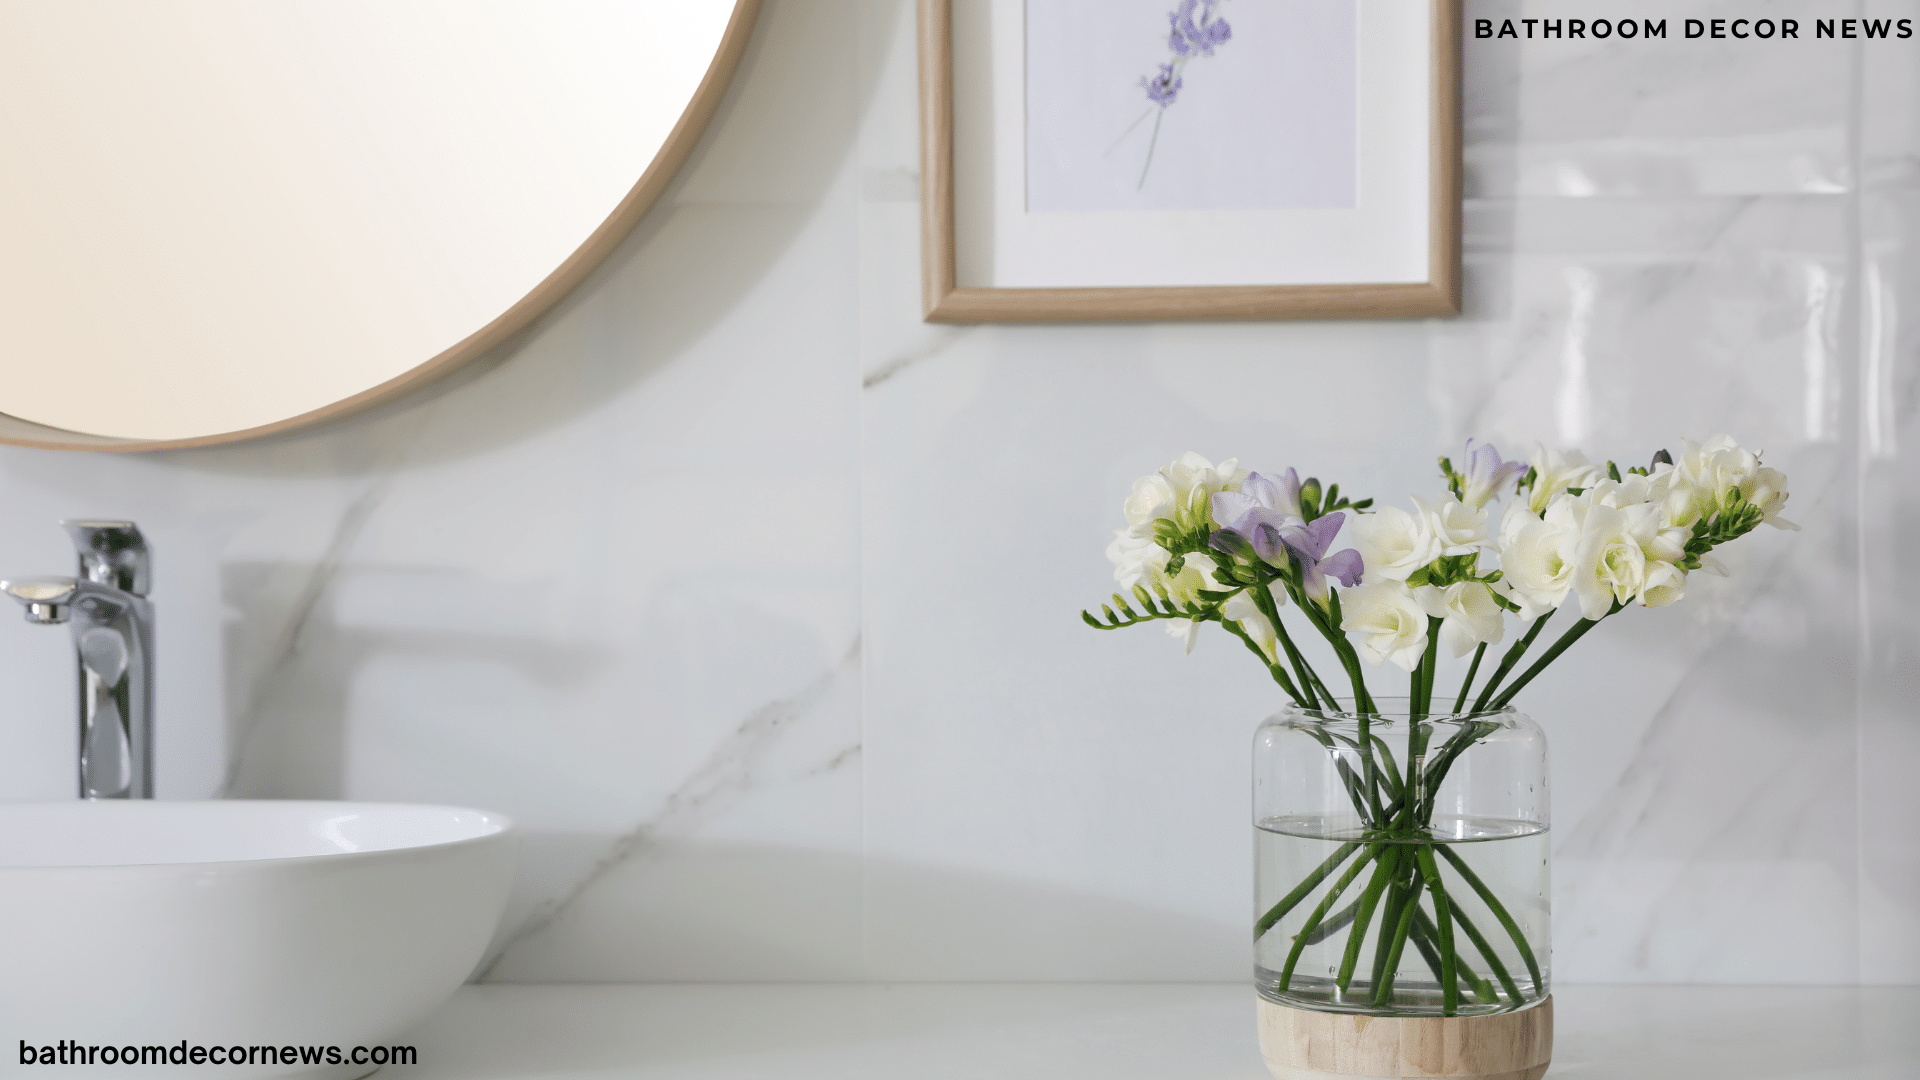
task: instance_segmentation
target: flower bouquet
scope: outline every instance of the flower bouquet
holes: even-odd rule
[[[1529,462],[1505,461],[1493,447],[1469,441],[1461,464],[1439,459],[1445,490],[1410,507],[1380,507],[1295,472],[1265,476],[1189,454],[1135,483],[1109,551],[1122,592],[1084,621],[1102,631],[1157,621],[1192,649],[1203,624],[1216,623],[1255,656],[1289,702],[1255,737],[1256,980],[1265,1019],[1269,1006],[1327,1014],[1446,1018],[1518,1013],[1548,998],[1546,752],[1540,729],[1511,705],[1517,695],[1594,627],[1631,606],[1662,607],[1683,599],[1691,572],[1725,573],[1712,551],[1766,524],[1785,529],[1786,478],[1725,436],[1654,454],[1645,467],[1591,464],[1581,453],[1538,451]],[[1288,630],[1288,610],[1332,649],[1337,695]],[[1463,682],[1435,708],[1435,677],[1441,648],[1454,658],[1472,657]],[[1366,675],[1388,662],[1406,674],[1404,698],[1375,697]],[[1548,623],[1570,599],[1578,614],[1573,624],[1530,658]],[[1481,680],[1490,650],[1508,640],[1508,616],[1518,619],[1516,636]],[[1354,546],[1332,551],[1344,528]]]

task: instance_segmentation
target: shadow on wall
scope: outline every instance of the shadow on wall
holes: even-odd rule
[[[515,905],[479,971],[479,982],[515,982],[1056,981],[1070,965],[1087,981],[1224,981],[1246,975],[1247,947],[1240,923],[1208,921],[1079,889],[924,864],[835,852],[675,838],[654,843],[550,923],[529,925],[526,904]],[[565,832],[523,833],[520,883],[540,868],[608,848],[606,835]],[[1078,959],[1089,956],[1108,958],[1095,968]]]
[[[235,563],[222,568],[222,598],[232,615],[225,625],[227,746],[228,771],[219,797],[340,799],[350,796],[347,758],[349,699],[358,675],[370,661],[397,659],[449,668],[464,662],[505,668],[538,685],[559,686],[580,681],[612,661],[605,650],[584,642],[558,642],[535,637],[466,632],[430,627],[356,626],[343,623],[337,613],[344,575],[395,599],[390,611],[443,610],[487,589],[468,574],[430,568]],[[278,634],[259,632],[280,611],[289,612]],[[289,610],[283,595],[292,587],[299,595]]]
[[[463,459],[539,436],[657,374],[734,310],[812,218],[853,149],[865,95],[877,81],[859,67],[858,38],[888,33],[885,25],[855,34],[860,17],[892,18],[893,7],[843,0],[767,0],[733,83],[705,135],[668,191],[603,265],[532,327],[450,377],[407,397],[335,424],[265,440],[153,455],[168,465],[210,473],[274,477],[363,475],[401,465]]]

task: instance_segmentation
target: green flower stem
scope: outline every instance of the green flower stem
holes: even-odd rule
[[[1329,609],[1323,613],[1317,606],[1310,603],[1302,605],[1310,620],[1329,642],[1347,673],[1354,690],[1356,710],[1363,713],[1375,711],[1373,700],[1368,692],[1355,650],[1342,632],[1336,629],[1342,620],[1338,590],[1329,589]]]
[[[1441,986],[1443,1016],[1451,1016],[1457,1014],[1459,997],[1455,976],[1457,953],[1453,936],[1450,905],[1432,850],[1435,845],[1423,844],[1414,849],[1428,889],[1434,900],[1438,932],[1437,939],[1442,962]]]
[[[1332,695],[1332,690],[1327,690],[1327,683],[1313,668],[1313,663],[1304,652],[1294,648],[1294,655],[1300,656],[1300,663],[1319,691],[1331,710],[1341,702]],[[1286,589],[1286,595],[1291,597],[1295,605],[1307,613],[1310,622],[1316,607],[1299,587],[1281,578]],[[1293,638],[1286,638],[1286,627],[1282,622],[1278,608],[1273,615],[1273,626],[1291,647]]]
[[[1419,880],[1416,862],[1402,857],[1387,892],[1385,906],[1381,908],[1369,987],[1378,987],[1387,973],[1387,960],[1399,924],[1409,902],[1417,902],[1418,891],[1413,884]]]
[[[1380,896],[1393,876],[1398,860],[1401,856],[1400,845],[1391,845],[1390,849],[1378,859],[1375,871],[1361,898],[1360,909],[1349,932],[1348,941],[1336,979],[1336,987],[1343,996],[1350,986],[1360,950],[1365,940],[1367,930]]]
[[[1360,901],[1356,900],[1330,918],[1322,922],[1311,934],[1305,935],[1307,944],[1317,944],[1349,925],[1357,913]]]
[[[1221,618],[1221,623],[1228,631],[1241,640],[1246,647],[1257,657],[1273,678],[1296,704],[1302,708],[1310,708],[1307,701],[1294,685],[1283,669],[1269,660],[1266,654],[1252,638],[1234,622]]]
[[[1431,701],[1439,641],[1439,633],[1443,620],[1429,615],[1428,639],[1426,651],[1420,664],[1415,670],[1420,682],[1412,706],[1415,711],[1413,721],[1424,719],[1431,710]]]
[[[1482,641],[1476,649],[1469,670],[1463,682],[1453,708],[1453,713],[1458,714],[1464,709],[1468,695],[1489,643]]]
[[[1319,679],[1292,641],[1280,617],[1278,608],[1268,585],[1254,586],[1253,595],[1256,605],[1271,624],[1293,667],[1296,676],[1311,701],[1315,695],[1314,685]],[[1335,706],[1334,699],[1329,694],[1325,706],[1330,712]],[[1320,708],[1317,702],[1309,707]]]
[[[1378,791],[1380,784],[1376,760],[1372,752],[1372,736],[1370,731],[1371,715],[1365,712],[1358,714],[1357,728],[1364,773],[1364,788],[1374,815],[1371,821],[1383,827],[1387,821],[1379,802]]]
[[[1522,1002],[1521,994],[1516,984],[1486,938],[1467,917],[1456,901],[1449,898],[1448,903],[1455,922],[1466,933],[1488,965],[1491,972],[1500,982],[1505,989],[1512,1005],[1517,1008]]]
[[[1284,993],[1289,987],[1292,974],[1300,956],[1316,929],[1340,896],[1368,863],[1380,857],[1387,844],[1374,842],[1362,857],[1354,861],[1327,892],[1320,903],[1310,915],[1295,938],[1279,977],[1278,992]]]
[[[1329,619],[1337,622],[1339,609],[1337,593],[1329,589],[1330,611],[1324,614],[1301,594],[1297,596],[1300,607],[1333,646],[1355,689],[1358,735],[1364,768],[1365,786],[1375,814],[1373,821],[1384,822],[1377,794],[1379,783],[1376,761],[1372,753],[1370,722],[1375,706],[1366,689],[1364,678],[1360,671],[1357,655],[1344,635],[1331,629]]]
[[[1407,896],[1394,926],[1379,974],[1374,979],[1374,1005],[1383,1007],[1390,1003],[1397,972],[1418,908],[1422,883],[1421,875],[1413,875],[1410,881]]]
[[[1419,765],[1426,755],[1426,743],[1431,731],[1431,725],[1423,722],[1411,722],[1407,737],[1407,760],[1405,776],[1399,785],[1403,795],[1398,814],[1394,820],[1395,827],[1402,832],[1411,832],[1426,823],[1419,817],[1420,797],[1423,780]]]
[[[1344,844],[1339,848],[1257,921],[1254,933],[1256,941],[1301,901],[1307,894],[1363,845],[1359,841],[1352,841]]]
[[[1502,661],[1476,700],[1472,710],[1476,713],[1483,711],[1504,678],[1534,641],[1554,613],[1550,611],[1536,620],[1525,636],[1509,648]]]
[[[1495,709],[1504,708],[1518,692],[1589,630],[1599,623],[1599,619],[1588,620],[1583,618],[1558,639],[1533,665],[1495,699],[1493,705]],[[1621,609],[1621,605],[1616,602],[1608,616]]]
[[[1383,895],[1383,900],[1377,911],[1377,926],[1374,930],[1375,944],[1370,975],[1366,984],[1368,988],[1377,987],[1382,976],[1387,952],[1394,929],[1397,925],[1408,890],[1405,880],[1406,861],[1402,860]]]
[[[1405,803],[1405,789],[1400,776],[1398,764],[1385,740],[1376,735],[1373,738],[1373,743],[1384,764],[1382,774],[1386,781],[1390,797],[1396,801]]]
[[[1528,969],[1532,984],[1536,992],[1543,990],[1544,986],[1540,970],[1531,946],[1510,915],[1492,892],[1462,858],[1453,852],[1448,845],[1439,845],[1441,853],[1453,866],[1462,879],[1479,895],[1500,922],[1516,945]]]
[[[1424,910],[1416,910],[1412,939],[1421,952],[1434,976],[1436,987],[1442,971],[1442,964],[1439,953],[1434,943],[1438,940],[1438,929]],[[1467,990],[1484,1004],[1499,1004],[1500,998],[1489,981],[1478,977],[1464,959],[1456,956],[1456,969],[1457,979],[1466,985]]]
[[[1491,721],[1476,721],[1465,726],[1453,735],[1429,764],[1422,779],[1421,797],[1423,801],[1415,812],[1417,820],[1430,825],[1438,789],[1455,761],[1476,742],[1499,728],[1498,723]]]
[[[1360,819],[1370,828],[1378,827],[1381,819],[1372,818],[1369,813],[1378,813],[1377,805],[1370,802],[1361,788],[1360,782],[1345,759],[1335,746],[1336,740],[1349,746],[1357,748],[1352,742],[1315,728],[1309,728],[1309,734],[1330,752],[1338,772]]]
[[[1307,670],[1322,698],[1332,706],[1337,706],[1337,699],[1309,663]]]

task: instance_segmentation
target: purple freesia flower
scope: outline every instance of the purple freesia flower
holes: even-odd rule
[[[1291,468],[1277,480],[1258,473],[1250,473],[1242,483],[1240,492],[1222,491],[1213,496],[1214,518],[1222,527],[1243,537],[1251,544],[1260,558],[1271,565],[1282,566],[1286,564],[1283,541],[1285,531],[1305,525],[1299,499],[1301,485],[1295,470]]]
[[[1252,472],[1246,477],[1239,492],[1217,492],[1213,497],[1214,518],[1223,528],[1244,538],[1263,561],[1275,567],[1298,565],[1301,587],[1313,601],[1324,604],[1328,594],[1327,577],[1331,576],[1348,588],[1358,583],[1365,568],[1358,552],[1348,548],[1329,557],[1326,552],[1343,523],[1345,514],[1329,513],[1310,523],[1305,522],[1300,505],[1301,482],[1292,468],[1277,479]]]
[[[1240,492],[1221,491],[1212,496],[1215,520],[1223,527],[1238,532],[1252,541],[1252,526],[1265,521],[1276,529],[1305,523],[1300,502],[1301,483],[1295,470],[1291,468],[1276,479],[1259,473],[1249,473],[1242,483]]]
[[[1142,78],[1141,85],[1145,88],[1149,100],[1163,108],[1174,103],[1183,84],[1183,79],[1175,72],[1175,63],[1169,62],[1161,65],[1156,75],[1150,78]]]
[[[1328,598],[1327,577],[1332,577],[1349,589],[1358,584],[1364,572],[1363,559],[1356,550],[1348,548],[1329,556],[1325,553],[1343,524],[1345,515],[1335,512],[1321,517],[1302,527],[1294,527],[1282,533],[1282,540],[1293,555],[1300,569],[1300,585],[1304,593],[1317,604],[1325,605]]]
[[[1300,484],[1296,470],[1290,469],[1278,479],[1252,472],[1242,481],[1240,492],[1222,491],[1213,496],[1214,517],[1221,527],[1246,539],[1263,561],[1276,566],[1287,565],[1283,536],[1287,530],[1299,528],[1305,524],[1299,501]]]
[[[1462,473],[1463,480],[1461,501],[1477,509],[1482,508],[1504,488],[1511,487],[1525,474],[1529,466],[1525,461],[1503,462],[1497,450],[1490,444],[1482,443],[1477,446],[1470,437],[1466,444],[1466,467]]]

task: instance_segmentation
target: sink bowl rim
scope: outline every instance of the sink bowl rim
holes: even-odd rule
[[[0,800],[0,820],[8,809],[86,805],[130,808],[174,805],[197,806],[250,806],[351,808],[357,810],[399,809],[409,811],[439,811],[478,816],[494,828],[487,832],[429,843],[407,844],[363,850],[241,858],[92,863],[78,862],[44,865],[0,865],[0,876],[92,873],[178,871],[231,871],[256,868],[266,870],[294,865],[319,868],[347,861],[364,862],[382,857],[399,858],[509,840],[518,834],[518,824],[503,812],[451,804],[380,801],[304,799],[76,800]],[[107,813],[127,812],[116,808]]]

